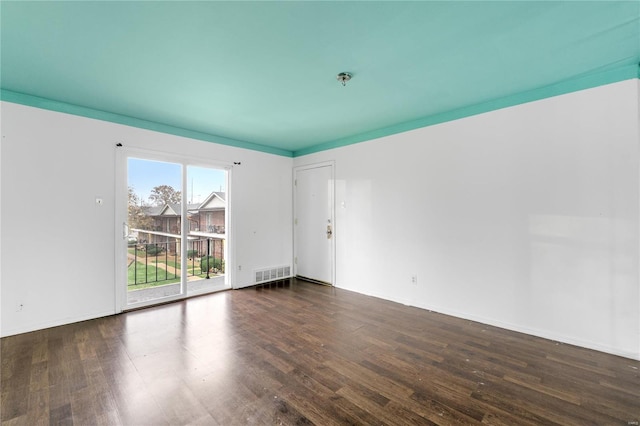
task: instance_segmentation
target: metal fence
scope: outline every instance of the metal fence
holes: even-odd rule
[[[135,286],[141,284],[168,282],[178,282],[181,277],[181,270],[182,266],[180,248],[180,241],[170,237],[169,241],[148,243],[130,243],[128,247],[128,286]],[[204,238],[205,239],[189,240],[187,250],[187,276],[198,276],[209,279],[211,275],[223,274],[225,269],[224,258],[224,239]]]

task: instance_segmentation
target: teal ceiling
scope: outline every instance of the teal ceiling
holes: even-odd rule
[[[640,1],[578,1],[306,2],[134,2],[1,2],[1,99],[285,155],[297,155],[351,143],[544,97],[630,78],[637,78],[640,59]],[[343,88],[334,77],[341,71],[353,72],[353,79]]]

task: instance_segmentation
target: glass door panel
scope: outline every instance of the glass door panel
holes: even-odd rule
[[[127,164],[128,207],[126,234],[127,254],[127,306],[133,305],[148,304],[184,294],[184,287],[182,283],[182,208],[182,164],[149,160],[128,157]]]
[[[225,266],[226,262],[227,197],[227,171],[209,167],[187,166],[187,216],[188,220],[187,247],[187,294],[199,294],[219,290],[225,288],[226,284]]]

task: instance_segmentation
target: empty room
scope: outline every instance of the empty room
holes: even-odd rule
[[[475,425],[640,425],[640,1],[85,1],[1,1],[0,6],[0,421],[2,425]]]

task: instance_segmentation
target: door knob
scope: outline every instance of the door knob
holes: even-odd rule
[[[327,239],[330,239],[332,236],[332,229],[331,225],[327,225],[327,231],[326,229]]]

